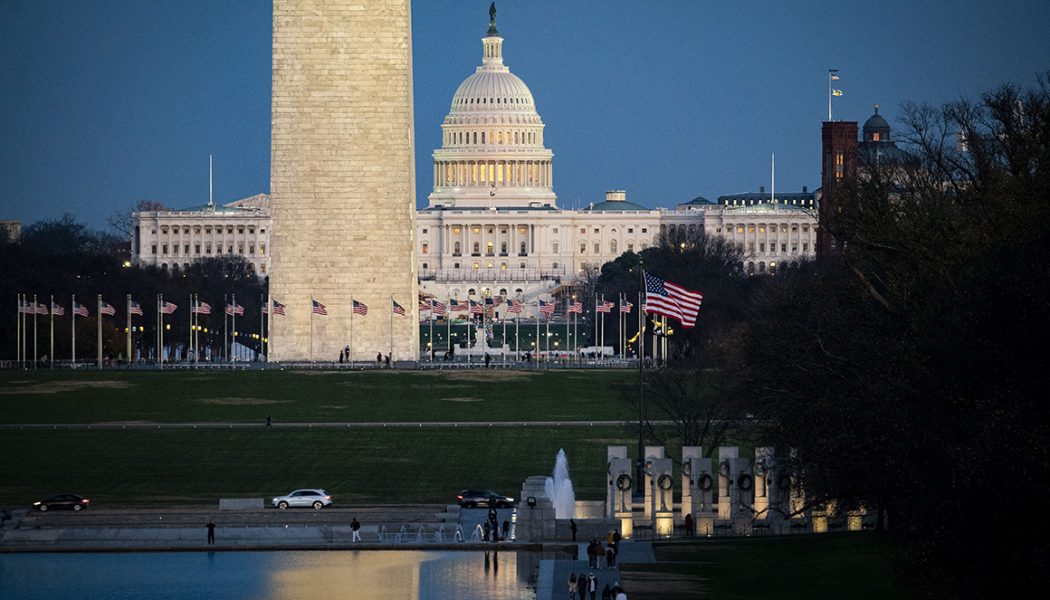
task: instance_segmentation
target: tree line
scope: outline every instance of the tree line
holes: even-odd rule
[[[640,257],[669,280],[706,293],[697,328],[676,339],[677,363],[646,378],[650,417],[676,420],[675,441],[712,448],[732,434],[793,452],[791,468],[804,474],[807,496],[837,500],[841,509],[863,506],[879,512],[880,524],[901,542],[903,572],[914,595],[1000,597],[1012,590],[1034,589],[1047,564],[1047,532],[1041,509],[1048,494],[1050,424],[1041,400],[1050,383],[1040,349],[1048,338],[1050,244],[1050,87],[1044,75],[1030,88],[1009,85],[940,106],[905,103],[898,142],[909,154],[898,162],[861,161],[836,200],[837,208],[820,226],[837,240],[840,252],[771,277],[753,278],[739,272],[739,251],[706,239],[666,240]],[[637,257],[625,256],[604,268],[598,286],[623,287],[636,280]],[[739,426],[746,420],[754,426],[734,432],[715,426],[727,418]]]

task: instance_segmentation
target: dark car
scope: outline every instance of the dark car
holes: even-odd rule
[[[50,510],[62,509],[78,511],[88,507],[90,503],[89,499],[73,494],[57,494],[33,503],[34,508],[42,512]]]
[[[514,507],[514,498],[503,495],[491,490],[485,489],[468,489],[460,492],[457,498],[459,505],[466,508],[481,506],[500,508],[510,507]]]

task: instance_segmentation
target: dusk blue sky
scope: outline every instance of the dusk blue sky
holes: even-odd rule
[[[755,190],[770,183],[770,153],[776,151],[776,189],[818,187],[820,123],[826,118],[826,72],[838,67],[844,95],[835,102],[835,118],[864,122],[876,101],[893,124],[903,100],[943,103],[1009,82],[1030,85],[1050,67],[1050,3],[1045,0],[981,2],[849,1],[748,2],[504,0],[496,4],[506,64],[530,86],[546,128],[546,145],[554,151],[554,188],[564,208],[601,199],[606,189],[626,189],[631,200],[650,206],[670,206],[689,199]],[[215,199],[221,203],[269,190],[271,3],[265,0],[77,1],[0,0],[0,218],[31,222],[69,212],[100,229],[107,215],[147,197],[178,208],[208,200],[208,154],[215,155]],[[456,87],[481,63],[481,39],[487,28],[487,0],[416,0],[412,5],[418,207],[432,187],[431,151],[440,144],[440,125]]]

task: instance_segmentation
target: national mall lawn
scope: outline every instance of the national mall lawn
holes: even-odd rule
[[[68,491],[90,496],[96,505],[216,504],[222,497],[268,497],[300,487],[324,487],[342,504],[452,503],[460,489],[482,485],[516,497],[526,476],[550,474],[558,449],[565,448],[579,498],[603,499],[607,445],[636,445],[636,430],[623,426],[539,426],[537,421],[629,421],[638,417],[623,395],[632,392],[635,373],[628,370],[561,370],[547,371],[473,370],[451,371],[284,371],[274,369],[242,371],[0,371],[0,424],[129,424],[136,428],[10,429],[0,430],[0,506],[24,506],[43,495]],[[472,424],[511,420],[516,426],[418,426],[439,421]],[[153,428],[149,425],[209,423],[209,427]],[[345,423],[386,423],[390,426],[346,427]],[[267,415],[273,419],[273,428],[263,426]],[[288,426],[293,422],[317,427]]]

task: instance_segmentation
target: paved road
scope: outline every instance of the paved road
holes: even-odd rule
[[[273,428],[288,429],[344,429],[367,428],[481,428],[500,427],[504,428],[535,427],[543,428],[558,427],[566,428],[573,427],[624,426],[634,425],[638,421],[630,420],[560,421],[533,421],[499,421],[477,422],[440,421],[420,422],[282,422],[273,424]],[[0,424],[0,430],[11,430],[66,429],[85,430],[102,429],[109,430],[132,429],[252,429],[265,427],[261,422],[197,422],[163,423],[133,421],[126,422]],[[673,425],[674,421],[648,421],[654,425]]]

